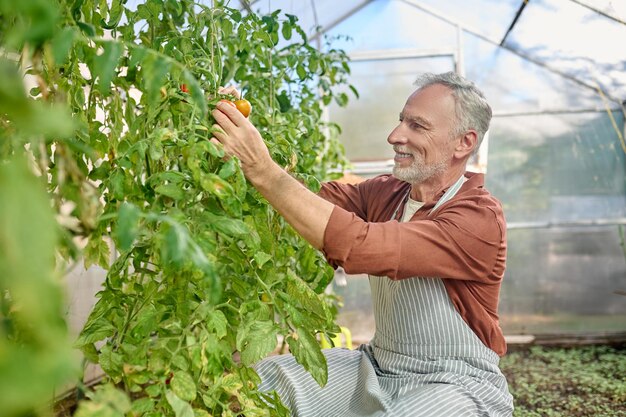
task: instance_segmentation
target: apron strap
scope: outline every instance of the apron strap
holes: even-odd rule
[[[461,187],[464,182],[464,175],[463,174],[445,193],[431,210],[429,213],[429,216],[432,216],[435,211],[442,205],[454,197]]]

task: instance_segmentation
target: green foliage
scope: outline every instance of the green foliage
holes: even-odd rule
[[[626,357],[623,350],[606,347],[595,347],[560,349],[533,347],[528,351],[508,353],[500,363],[502,370],[506,375],[515,404],[514,417],[561,416],[588,416],[617,417],[626,414]]]
[[[326,383],[327,368],[316,341],[316,334],[336,331],[334,304],[322,294],[333,275],[320,254],[303,241],[246,182],[236,160],[223,160],[223,151],[210,142],[213,123],[210,111],[220,98],[217,88],[234,82],[254,107],[250,119],[259,128],[275,160],[313,190],[346,164],[335,136],[339,128],[322,120],[322,107],[334,100],[345,106],[348,97],[333,90],[346,82],[349,70],[345,53],[329,48],[325,53],[310,47],[294,16],[245,14],[219,4],[209,8],[187,0],[147,0],[133,11],[121,0],[42,0],[17,2],[2,0],[0,4],[0,125],[0,219],[0,284],[3,327],[0,342],[0,401],[5,416],[39,411],[32,398],[44,398],[73,372],[61,312],[61,290],[55,278],[55,252],[67,263],[83,257],[86,266],[99,265],[108,271],[104,287],[76,343],[87,359],[100,365],[110,382],[87,394],[90,400],[80,405],[77,415],[165,415],[178,417],[196,415],[268,415],[268,403],[276,416],[289,414],[274,396],[257,393],[258,378],[249,365],[271,353],[281,337],[320,384]],[[24,371],[24,363],[32,364],[38,375]]]
[[[0,257],[0,400],[3,415],[12,416],[22,415],[52,400],[53,386],[67,381],[77,370],[77,364],[72,359],[66,328],[62,314],[62,289],[54,270],[54,252],[57,236],[57,230],[52,212],[43,185],[27,168],[26,162],[22,156],[0,164]]]

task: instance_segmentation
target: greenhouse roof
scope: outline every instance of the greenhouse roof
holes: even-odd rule
[[[626,1],[604,0],[449,0],[444,1],[430,0],[264,0],[242,1],[241,8],[263,13],[277,10],[298,16],[300,24],[309,31],[310,41],[317,41],[321,35],[346,35],[353,39],[340,45],[355,57],[366,50],[386,51],[404,49],[436,51],[444,49],[442,39],[452,36],[448,29],[457,27],[462,35],[455,40],[461,46],[468,37],[477,38],[485,43],[510,52],[528,62],[546,69],[550,72],[590,90],[600,91],[613,108],[626,99]],[[499,64],[493,60],[479,63],[486,68]],[[516,74],[515,81],[523,83],[522,74]]]

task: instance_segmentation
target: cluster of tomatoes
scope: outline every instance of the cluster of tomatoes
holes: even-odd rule
[[[224,102],[238,109],[241,114],[246,118],[250,115],[251,111],[251,106],[250,102],[245,99],[238,99],[234,101],[223,99],[219,102]],[[190,93],[186,84],[181,84],[180,88],[181,92],[186,93]]]

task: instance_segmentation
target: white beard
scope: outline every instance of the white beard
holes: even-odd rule
[[[447,168],[447,164],[443,160],[434,163],[430,165],[426,165],[421,155],[412,154],[414,159],[413,163],[407,167],[400,167],[396,164],[393,169],[393,175],[398,179],[407,182],[411,184],[420,183],[434,176],[445,172]]]

